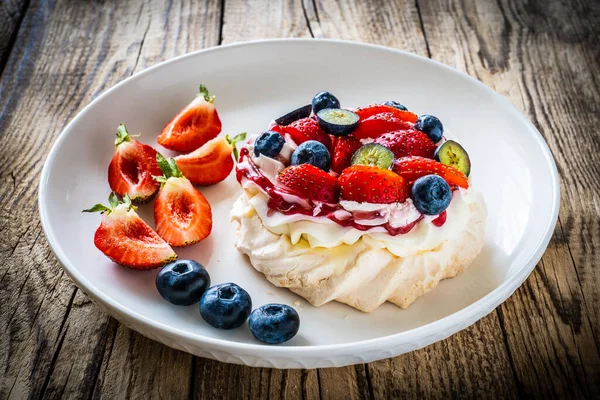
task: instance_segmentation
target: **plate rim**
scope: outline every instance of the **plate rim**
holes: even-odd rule
[[[522,284],[533,270],[545,252],[557,223],[560,204],[560,187],[557,166],[548,145],[539,131],[527,117],[505,97],[477,79],[452,67],[432,59],[402,50],[380,45],[348,40],[304,38],[279,38],[247,41],[215,46],[190,52],[159,63],[124,79],[100,94],[88,104],[62,129],[44,162],[38,187],[38,207],[42,228],[51,249],[62,267],[79,288],[88,296],[94,298],[112,315],[127,316],[142,324],[148,329],[205,345],[213,349],[240,356],[244,354],[265,360],[270,357],[292,359],[296,356],[326,358],[325,352],[336,353],[334,357],[346,357],[357,354],[353,350],[367,351],[377,349],[382,352],[394,345],[415,343],[410,350],[426,346],[451,335],[471,325],[491,312],[513,294]],[[380,337],[345,343],[295,346],[285,345],[270,346],[258,343],[244,343],[205,336],[180,330],[151,319],[123,305],[105,294],[79,273],[77,268],[70,262],[52,233],[45,204],[47,196],[46,189],[51,164],[71,128],[99,102],[124,85],[141,78],[157,69],[203,54],[235,48],[302,42],[317,42],[333,45],[367,48],[398,54],[440,67],[476,85],[494,96],[502,107],[531,130],[549,168],[553,195],[550,215],[542,236],[529,256],[518,271],[489,293],[464,308],[437,320],[410,330]],[[433,333],[437,333],[436,339],[416,342],[418,338],[426,338]]]

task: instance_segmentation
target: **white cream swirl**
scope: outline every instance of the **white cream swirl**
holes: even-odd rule
[[[421,215],[410,199],[402,203],[384,204],[359,203],[351,201],[340,201],[341,210],[335,211],[336,218],[342,220],[353,215],[356,223],[373,227],[365,231],[349,226],[343,226],[323,216],[318,217],[301,214],[291,214],[287,215],[268,207],[269,196],[262,191],[260,187],[250,180],[243,178],[242,183],[248,203],[254,209],[266,228],[274,234],[283,234],[289,236],[292,244],[297,244],[303,237],[313,247],[333,248],[343,244],[352,245],[362,238],[379,242],[393,254],[399,257],[404,257],[433,249],[452,236],[464,231],[469,218],[470,211],[469,206],[474,203],[484,204],[481,195],[472,189],[461,189],[454,191],[453,198],[446,211],[447,215],[446,222],[441,226],[435,226],[432,222],[437,216],[424,216],[420,219]],[[278,160],[260,155],[255,157],[252,143],[247,145],[252,160],[264,176],[277,186],[277,176],[286,166],[281,161],[288,162],[292,147],[287,142],[282,153],[286,159]],[[383,225],[389,223],[390,227],[397,228],[408,225],[419,220],[411,230],[405,234],[390,235]],[[289,194],[284,196],[286,201],[306,206],[306,200]],[[360,219],[361,213],[369,214],[378,213],[378,218]],[[251,165],[245,160],[239,164],[237,168],[252,169]],[[317,204],[314,215],[318,214],[320,204]],[[232,215],[237,214],[234,208]]]

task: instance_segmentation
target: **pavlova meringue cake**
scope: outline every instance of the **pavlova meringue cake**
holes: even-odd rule
[[[311,106],[305,106],[273,122],[268,131],[250,138],[242,148],[236,170],[243,192],[233,206],[231,217],[238,225],[236,248],[248,256],[251,264],[276,286],[288,288],[317,307],[334,300],[369,313],[387,300],[405,309],[420,296],[436,287],[441,279],[453,277],[465,270],[483,248],[486,208],[482,196],[469,185],[470,162],[466,152],[457,142],[443,138],[443,126],[437,118],[429,115],[416,116],[399,103],[391,102],[359,108],[352,111],[340,108],[339,101],[327,91],[315,95]]]

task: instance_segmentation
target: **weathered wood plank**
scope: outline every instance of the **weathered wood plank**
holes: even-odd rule
[[[300,37],[312,37],[307,25],[304,8],[300,0],[284,0],[280,2],[265,0],[241,0],[239,1],[225,1],[223,20],[221,43],[225,44],[258,39]]]
[[[0,331],[7,334],[0,335],[0,398],[55,397],[81,398],[90,396],[118,398],[128,394],[132,397],[188,397],[193,357],[155,343],[121,326],[104,314],[79,291],[63,273],[43,238],[36,208],[37,182],[46,154],[57,135],[76,112],[101,92],[149,64],[197,48],[217,43],[219,34],[220,1],[157,1],[106,3],[32,0],[0,82],[0,145],[2,170],[0,177],[1,220],[0,253],[4,261],[0,267]]]
[[[253,368],[230,364],[226,364],[211,360],[197,358],[196,362],[194,386],[194,398],[201,399],[225,398],[232,399],[251,399],[274,398],[297,399],[319,399],[318,379],[316,370],[281,370],[265,368]]]
[[[27,8],[27,0],[5,0],[0,3],[0,76],[10,53],[16,35],[21,23],[23,17]]]
[[[369,365],[369,369],[375,398],[379,399],[400,398],[443,398],[451,395],[460,398],[488,398],[501,393],[504,398],[517,398],[517,391],[513,374],[503,341],[502,333],[497,316],[492,313],[469,328],[460,332],[448,339],[425,348],[393,359],[379,361]]]
[[[427,50],[419,19],[418,11],[414,1],[403,0],[397,1],[375,1],[343,0],[339,1],[323,0],[304,0],[310,25],[315,37],[320,37],[359,41],[387,46],[416,53],[427,57]],[[308,7],[311,2],[316,8]]]
[[[420,1],[426,35],[433,58],[454,66],[475,76],[509,98],[530,117],[545,137],[557,162],[561,177],[562,193],[559,222],[549,249],[530,278],[499,310],[521,394],[539,397],[598,397],[600,369],[598,342],[600,331],[600,274],[596,255],[600,244],[600,215],[597,177],[600,172],[599,144],[596,130],[600,96],[598,83],[600,48],[600,6],[599,2],[579,1],[566,3],[538,1],[525,2],[505,0],[498,3],[456,0],[451,2],[439,1]],[[449,40],[456,44],[448,47]]]

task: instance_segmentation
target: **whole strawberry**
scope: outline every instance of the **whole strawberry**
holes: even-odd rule
[[[278,178],[281,184],[286,187],[294,194],[302,198],[327,203],[336,203],[339,198],[339,188],[336,177],[310,164],[300,164],[302,165],[291,166],[282,171]]]
[[[392,171],[373,166],[361,165],[354,165],[344,170],[338,179],[341,191],[340,195],[341,199],[350,201],[382,204],[386,204],[398,202],[404,202],[408,197],[408,192],[403,178]]]
[[[83,212],[102,212],[102,221],[94,236],[94,244],[99,250],[114,262],[130,268],[142,270],[158,268],[176,259],[177,255],[169,245],[136,214],[136,207],[132,205],[130,198],[126,194],[120,203],[116,193],[112,192],[109,197],[109,207],[97,204]]]
[[[384,146],[393,152],[395,157],[399,158],[407,156],[419,156],[429,158],[433,158],[436,147],[432,140],[425,133],[413,129],[405,130],[385,133],[374,140],[375,142]]]

